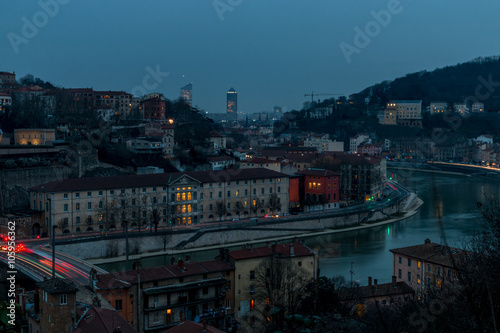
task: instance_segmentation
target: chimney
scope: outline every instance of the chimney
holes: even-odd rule
[[[425,244],[430,244],[431,242],[432,241],[428,238],[425,239]]]
[[[290,246],[290,256],[293,257],[295,256],[294,247],[293,243],[291,243]]]
[[[368,277],[368,286],[371,286],[372,284],[372,277],[370,277],[372,276]]]
[[[203,323],[203,328],[202,332],[207,332],[208,331],[207,328],[207,324],[205,320]]]
[[[178,259],[178,267],[182,270],[186,269],[185,268],[184,265],[184,261],[180,259],[179,261]]]
[[[393,275],[392,278],[392,284],[395,289],[396,286],[396,276]]]
[[[372,280],[374,281],[374,284],[376,287],[377,283],[377,279]]]

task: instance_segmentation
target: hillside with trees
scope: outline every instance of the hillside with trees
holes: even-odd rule
[[[468,62],[436,69],[432,71],[422,71],[408,74],[392,81],[385,81],[366,88],[357,95],[369,99],[369,106],[384,106],[389,100],[422,100],[424,106],[429,105],[431,101],[446,101],[450,106],[454,103],[467,101],[470,105],[475,97],[480,102],[484,103],[486,111],[500,111],[500,56],[494,57],[478,57]]]

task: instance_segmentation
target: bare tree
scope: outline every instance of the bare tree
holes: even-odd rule
[[[252,210],[255,214],[256,217],[258,212],[263,206],[261,200],[257,197],[256,196],[252,202],[251,208]]]
[[[243,203],[241,201],[237,201],[235,204],[234,211],[238,216],[238,218],[239,218],[244,209],[245,208]]]
[[[289,325],[293,325],[284,318],[297,314],[303,299],[307,296],[307,283],[312,277],[302,268],[297,265],[293,260],[288,257],[277,255],[264,259],[255,271],[255,298],[257,303],[256,308],[263,316],[268,323],[265,325],[272,330],[293,331]]]
[[[228,212],[226,205],[224,202],[225,201],[220,201],[216,202],[216,213],[218,214],[219,218],[219,222],[223,221],[222,220],[222,216],[225,216]]]
[[[272,211],[270,212],[274,215],[275,212],[281,208],[281,204],[278,196],[276,193],[272,193],[269,197],[267,204],[267,207]]]

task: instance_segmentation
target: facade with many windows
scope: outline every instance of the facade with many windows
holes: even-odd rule
[[[29,189],[30,208],[37,212],[33,217],[33,223],[38,223],[43,232],[48,232],[50,225],[57,226],[56,233],[78,233],[119,228],[125,220],[130,227],[153,226],[186,225],[223,220],[231,220],[236,217],[247,217],[262,216],[266,213],[288,211],[288,175],[265,169],[207,171],[89,178],[69,179],[44,184]]]
[[[404,281],[415,290],[418,297],[422,297],[430,287],[442,288],[447,283],[453,283],[457,281],[457,275],[458,271],[455,263],[459,262],[461,257],[466,254],[466,251],[435,243],[433,243],[427,238],[424,244],[389,250],[394,254],[393,274],[398,281]]]
[[[178,325],[186,320],[197,320],[204,321],[208,324],[222,329],[229,326],[234,312],[234,266],[224,261],[220,260],[192,263],[174,259],[171,265],[98,275],[91,275],[91,287],[102,295],[125,319],[131,323],[138,332],[163,332],[167,329]]]

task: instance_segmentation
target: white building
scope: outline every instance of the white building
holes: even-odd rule
[[[333,105],[326,107],[316,108],[310,111],[310,118],[313,119],[322,119],[326,118],[331,115],[332,115],[333,111]]]
[[[459,114],[463,116],[467,114],[469,110],[467,107],[468,106],[464,103],[455,103],[454,106],[454,112]]]
[[[442,114],[446,113],[448,106],[449,105],[445,102],[431,102],[430,105],[429,111],[431,115]]]
[[[328,140],[330,139],[314,138],[309,138],[311,139],[306,139],[304,142],[304,147],[313,147],[315,148],[319,151],[336,151],[343,152],[344,150],[344,144],[343,142]]]
[[[493,137],[490,135],[482,135],[478,137],[477,136],[476,141],[477,141],[489,144],[493,144]]]
[[[357,136],[350,138],[350,147],[349,151],[354,154],[357,150],[358,146],[359,146],[364,143],[367,143],[370,138],[369,137],[367,134],[358,134]]]
[[[475,112],[485,112],[484,107],[484,103],[478,102],[476,102],[472,104],[472,110],[473,114]]]

